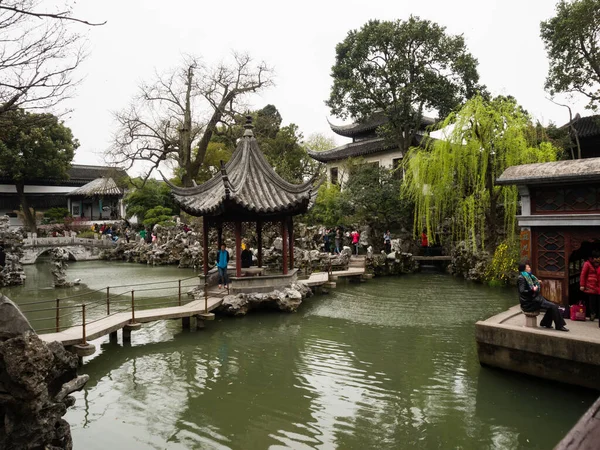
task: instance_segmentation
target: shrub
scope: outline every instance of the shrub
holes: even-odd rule
[[[66,217],[71,217],[70,211],[66,208],[58,207],[54,207],[47,210],[44,214],[44,219],[48,221],[47,223],[62,223]]]
[[[491,262],[486,269],[485,274],[485,281],[492,285],[505,285],[515,280],[517,276],[517,272],[516,268],[519,261],[519,248],[518,241],[515,237],[514,239],[508,239],[499,244],[495,251]]]

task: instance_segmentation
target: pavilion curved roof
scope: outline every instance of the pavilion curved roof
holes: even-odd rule
[[[292,184],[282,179],[269,164],[260,149],[252,131],[252,124],[248,121],[244,135],[240,140],[229,162],[221,165],[221,171],[208,181],[200,185],[192,187],[177,187],[169,183],[176,203],[186,212],[195,216],[218,216],[230,214],[241,214],[253,216],[267,216],[292,215],[304,213],[311,207],[316,195],[315,177],[300,185]]]

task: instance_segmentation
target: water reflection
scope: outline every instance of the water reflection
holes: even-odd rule
[[[95,449],[118,448],[320,449],[552,448],[595,398],[595,393],[479,367],[474,340],[474,322],[510,307],[516,301],[512,291],[488,289],[440,275],[416,275],[342,287],[333,294],[312,299],[297,314],[259,313],[244,318],[217,320],[200,332],[182,332],[178,321],[150,323],[134,334],[131,347],[125,348],[118,343],[101,340],[101,350],[82,369],[92,377],[85,391],[77,394],[77,406],[66,415],[72,425],[76,448]]]

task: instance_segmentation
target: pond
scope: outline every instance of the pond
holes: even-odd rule
[[[596,399],[595,392],[479,366],[473,329],[475,322],[506,309],[517,301],[514,289],[495,289],[466,282],[440,273],[423,273],[399,277],[373,279],[364,284],[339,284],[330,294],[309,298],[296,314],[257,312],[242,318],[219,318],[198,332],[183,332],[178,321],[150,323],[134,334],[132,347],[99,339],[100,351],[80,369],[91,379],[66,417],[71,424],[76,449],[313,449],[517,449],[551,449]],[[81,277],[91,288],[100,288],[109,281],[175,279],[188,271],[101,262],[73,263],[68,272],[69,278]],[[19,301],[34,298],[31,276],[25,288],[14,288],[10,293]]]

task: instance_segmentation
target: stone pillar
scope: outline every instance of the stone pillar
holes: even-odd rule
[[[258,252],[257,256],[258,260],[258,267],[262,267],[262,257],[263,255],[262,250],[263,252],[262,245],[262,220],[258,219],[256,225],[257,240],[258,248]]]
[[[283,273],[285,276],[288,272],[288,241],[287,224],[285,218],[281,220],[282,249],[283,264]]]
[[[291,215],[288,220],[288,224],[289,246],[289,263],[291,269],[293,270],[294,266],[294,237],[293,222],[293,218]]]
[[[203,218],[203,272],[206,278],[208,271],[208,247],[209,243],[208,241],[209,225],[209,221],[205,215]]]
[[[240,221],[235,221],[235,246],[236,268],[236,277],[241,277],[242,273],[241,272],[241,231],[242,225]]]

